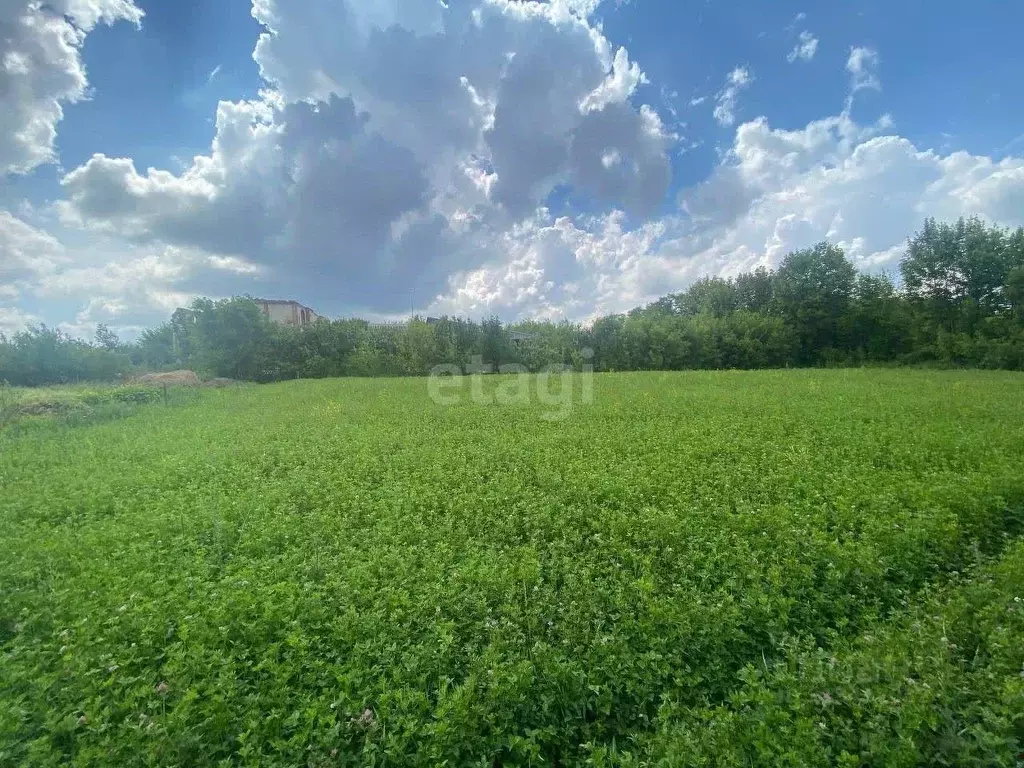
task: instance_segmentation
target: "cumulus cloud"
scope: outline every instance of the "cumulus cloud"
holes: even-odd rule
[[[73,322],[64,324],[64,329],[89,338],[99,322],[117,329],[121,333],[133,334],[166,321],[177,307],[185,306],[198,295],[220,296],[233,293],[230,286],[244,282],[238,279],[256,275],[251,266],[203,253],[173,248],[164,248],[140,253],[131,253],[129,257],[110,261],[94,266],[70,267],[48,276],[39,282],[33,293],[42,300],[73,300],[81,306]],[[218,272],[230,278],[218,286]]]
[[[22,330],[31,325],[39,324],[40,319],[34,315],[24,312],[18,308],[13,306],[5,306],[0,303],[0,334],[10,336]]]
[[[739,124],[731,145],[706,180],[682,191],[672,210],[670,155],[681,141],[639,97],[645,73],[625,48],[614,47],[592,16],[598,0],[487,0],[442,4],[435,0],[315,1],[253,0],[253,14],[265,27],[253,54],[268,88],[256,99],[219,104],[213,144],[180,172],[138,167],[133,158],[98,155],[63,176],[58,225],[49,233],[8,212],[0,217],[0,328],[20,327],[33,318],[13,304],[29,297],[41,307],[73,307],[65,327],[88,336],[99,321],[126,333],[161,321],[195,295],[269,294],[302,300],[327,313],[387,315],[416,306],[436,313],[584,319],[637,306],[702,277],[777,264],[786,252],[829,237],[866,268],[892,267],[906,238],[925,218],[977,214],[1004,225],[1024,224],[1024,159],[934,153],[892,133],[888,119],[858,124],[849,113],[854,93],[880,87],[876,51],[852,48],[847,64],[851,97],[844,112],[790,131],[776,128],[764,117]],[[22,142],[16,108],[0,115],[0,160],[22,169],[50,158],[61,103],[85,93],[66,85],[0,92],[5,109],[10,93],[44,94],[10,102],[37,104],[44,139]],[[81,35],[98,23],[142,17],[129,0],[67,0],[0,11],[3,33],[30,12]],[[721,125],[736,125],[739,97],[754,79],[747,67],[736,67],[715,97],[714,117]],[[566,215],[553,215],[552,192],[585,203]],[[814,57],[816,40],[801,35],[794,62]],[[81,38],[68,42],[76,71]]]
[[[0,290],[10,298],[16,297],[24,284],[33,284],[47,275],[52,274],[65,259],[63,246],[53,237],[5,211],[0,211]]]
[[[77,101],[86,96],[88,81],[81,59],[81,49],[87,35],[100,23],[110,24],[123,20],[139,25],[144,13],[130,0],[53,0],[45,3],[34,0],[3,0],[0,4],[0,163],[0,175],[8,173],[25,173],[40,165],[54,160],[57,125],[63,116],[62,104]]]
[[[813,34],[805,30],[799,34],[798,42],[786,57],[788,62],[793,63],[797,61],[809,62],[813,59],[817,51],[819,41]]]
[[[73,323],[62,326],[90,337],[97,322],[103,322],[129,332],[164,322],[174,309],[198,295],[228,296],[248,287],[265,287],[265,272],[259,266],[236,257],[214,254],[204,250],[179,248],[170,246],[139,248],[127,246],[117,238],[94,237],[72,248],[53,235],[6,211],[0,211],[0,300],[8,329],[21,327],[38,319],[15,306],[27,299],[49,305],[76,305],[82,307]]]
[[[669,147],[675,139],[650,106],[635,107],[629,100],[645,76],[623,47],[616,51],[588,16],[597,3],[575,0],[539,3],[487,0],[475,8],[445,9],[433,0],[382,3],[316,2],[297,4],[256,0],[252,12],[266,27],[254,55],[271,89],[260,100],[220,104],[212,149],[179,175],[158,169],[138,170],[131,159],[97,155],[62,179],[67,198],[60,206],[65,224],[120,234],[139,244],[167,244],[242,257],[276,274],[282,288],[331,306],[344,305],[385,312],[408,305],[409,291],[425,296],[442,291],[451,272],[480,263],[494,247],[481,246],[481,233],[502,231],[535,211],[558,185],[570,185],[607,204],[644,216],[663,200],[670,182]]]
[[[553,218],[548,210],[543,209],[498,237],[497,246],[500,257],[495,263],[453,275],[450,280],[449,291],[434,302],[430,311],[445,313],[478,315],[496,313],[507,319],[523,317],[538,319],[583,319],[628,308],[632,299],[672,284],[675,280],[660,280],[669,273],[658,268],[661,258],[655,252],[655,246],[666,227],[665,221],[653,220],[632,230],[626,228],[624,214],[618,211],[587,221],[565,217]]]
[[[761,266],[776,266],[787,253],[825,239],[838,243],[863,270],[895,269],[907,238],[928,215],[946,219],[977,214],[1003,226],[1024,226],[1024,158],[1008,158],[998,162],[963,152],[945,155],[917,147],[903,137],[887,134],[888,120],[861,126],[844,113],[793,131],[772,128],[764,118],[740,125],[730,151],[709,179],[684,193],[681,213],[652,220],[630,231],[621,212],[589,220],[540,216],[502,238],[503,257],[493,265],[455,275],[437,310],[475,313],[496,312],[505,317],[530,316],[587,318],[602,313],[625,310],[682,288],[703,275],[732,275]]]
[[[732,126],[736,120],[736,111],[739,94],[744,90],[754,81],[749,69],[742,67],[737,67],[728,74],[725,85],[716,96],[716,105],[713,113],[716,120],[721,126]]]
[[[603,109],[610,104],[622,104],[633,94],[639,84],[648,82],[646,77],[636,62],[630,62],[626,49],[619,47],[612,65],[612,71],[600,85],[581,102],[580,109],[585,113]]]

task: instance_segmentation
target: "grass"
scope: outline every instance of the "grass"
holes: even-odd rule
[[[1024,557],[1017,539],[1024,525],[1024,376],[1006,373],[842,370],[599,375],[591,405],[578,402],[552,420],[552,403],[435,405],[423,379],[305,381],[217,392],[171,407],[139,407],[121,420],[0,434],[0,763],[40,765],[675,765],[960,764],[1013,765],[1022,743],[1019,698],[1024,639],[1020,622],[1000,618],[1024,579]],[[904,710],[890,703],[904,693],[888,670],[928,682],[935,694]],[[869,744],[856,736],[881,722],[890,730]],[[941,641],[958,650],[924,668]],[[509,384],[507,377],[485,377],[487,392]],[[960,639],[937,633],[944,617]],[[838,701],[823,717],[815,707]]]
[[[194,401],[202,395],[198,391],[177,387],[168,389],[166,393],[159,387],[134,385],[75,384],[34,388],[13,387],[0,383],[0,431],[5,429],[16,434],[28,430],[34,430],[51,421],[67,427],[76,427],[88,423],[119,419],[134,413],[139,406],[157,403],[177,405]]]

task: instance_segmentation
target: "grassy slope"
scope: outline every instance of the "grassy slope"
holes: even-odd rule
[[[754,372],[600,375],[593,407],[578,406],[565,422],[544,421],[541,407],[433,406],[423,379],[302,382],[209,393],[188,408],[148,408],[123,421],[0,439],[0,585],[0,762],[195,765],[227,760],[255,764],[515,764],[572,763],[659,726],[658,714],[729,703],[748,664],[785,658],[795,641],[837,646],[916,602],[921,587],[999,551],[1019,527],[1024,485],[1024,379],[1019,374],[903,371]]]

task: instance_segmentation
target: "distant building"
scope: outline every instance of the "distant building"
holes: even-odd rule
[[[313,310],[295,301],[283,300],[253,299],[255,302],[270,320],[281,325],[304,327],[314,323],[322,317]]]

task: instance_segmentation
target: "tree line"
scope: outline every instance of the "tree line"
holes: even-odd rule
[[[840,247],[826,242],[788,254],[776,270],[762,268],[730,278],[708,277],[677,293],[625,314],[602,317],[591,325],[529,321],[504,326],[496,316],[479,321],[448,317],[381,326],[356,319],[324,320],[303,328],[275,325],[248,296],[222,300],[198,299],[161,326],[144,331],[136,342],[124,343],[102,325],[91,343],[74,339],[58,330],[39,325],[0,340],[0,379],[21,386],[114,379],[136,370],[193,369],[205,376],[264,382],[298,378],[423,375],[439,364],[521,365],[533,371],[552,364],[579,368],[586,362],[599,371],[704,369],[877,364],[923,364],[1024,370],[1024,229],[1008,230],[971,218],[947,224],[930,219],[908,241],[897,275],[859,273]]]

